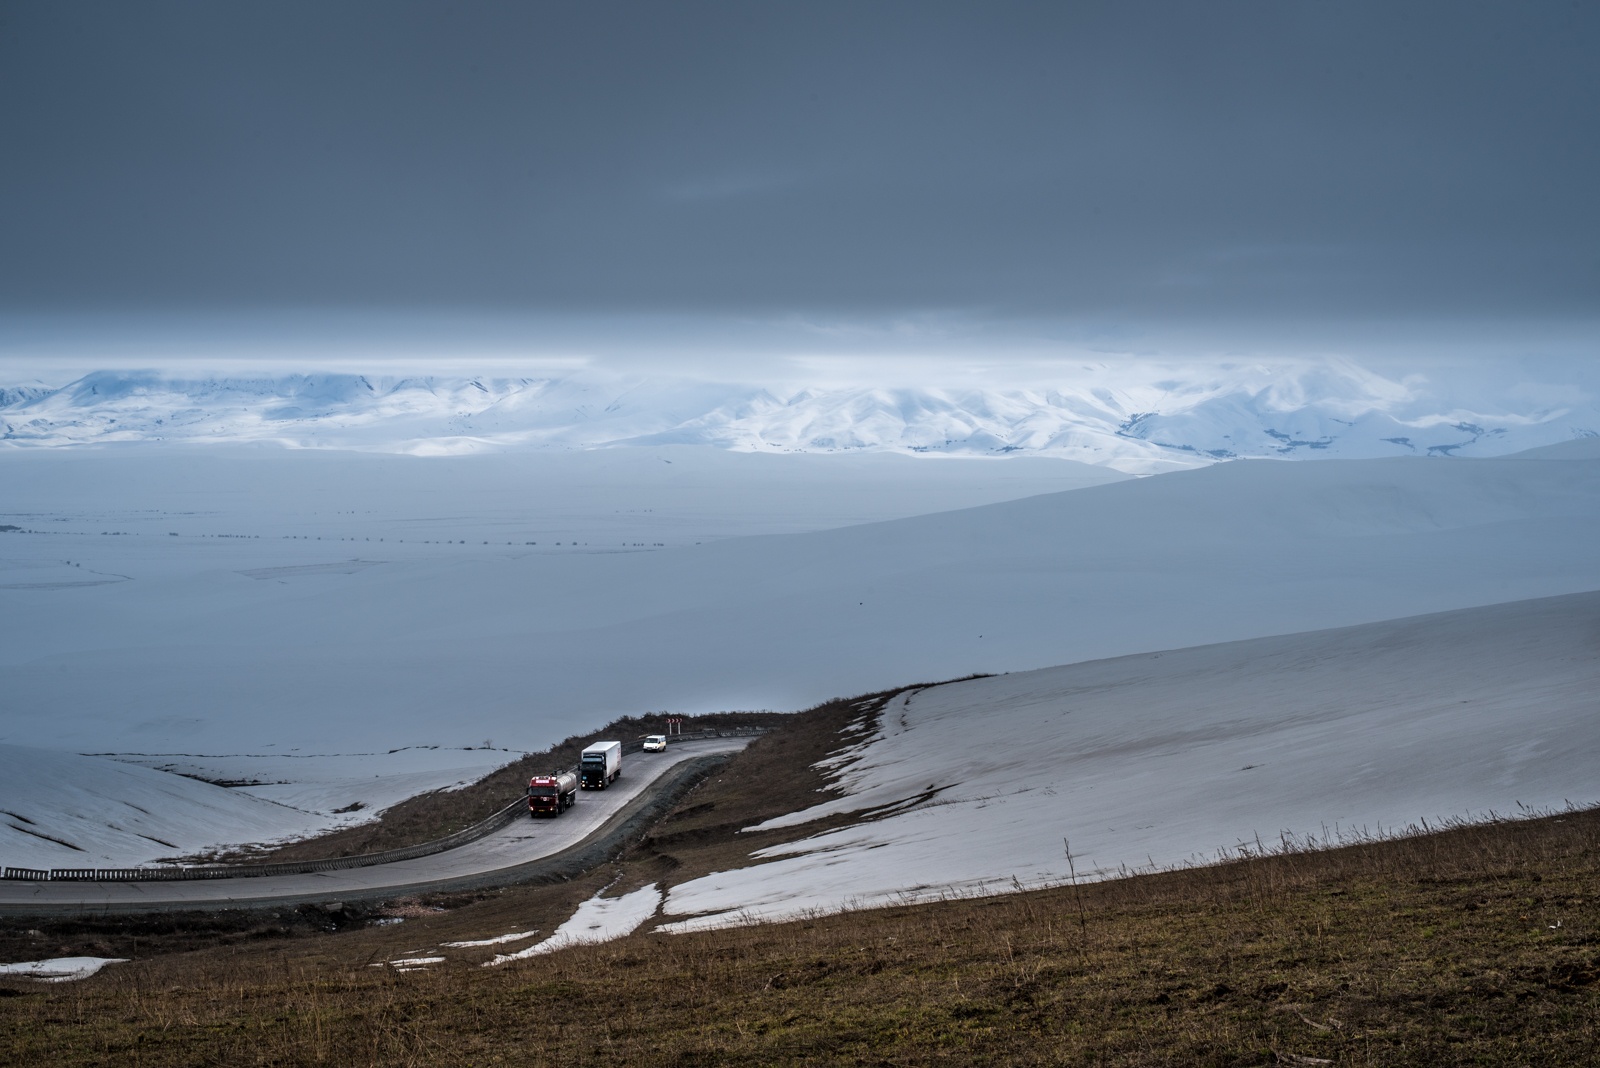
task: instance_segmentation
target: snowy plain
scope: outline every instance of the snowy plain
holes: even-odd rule
[[[1058,460],[928,462],[901,456],[749,456],[708,449],[669,448],[525,455],[425,458],[277,449],[145,446],[64,451],[0,451],[0,525],[21,528],[0,533],[0,659],[28,659],[27,644],[41,639],[61,653],[81,640],[139,646],[171,597],[215,614],[211,637],[225,637],[260,598],[349,597],[344,580],[370,567],[500,566],[517,557],[545,554],[558,569],[569,556],[644,552],[753,533],[805,531],[1116,481],[1125,475]],[[266,703],[229,718],[240,696],[225,679],[204,703],[217,730],[193,731],[198,721],[174,708],[115,730],[55,731],[45,722],[31,736],[45,747],[66,747],[192,778],[173,777],[154,842],[109,828],[85,837],[83,817],[96,803],[45,788],[18,748],[0,749],[0,804],[21,813],[45,839],[0,827],[0,854],[15,865],[112,866],[201,851],[225,843],[266,842],[364,821],[406,797],[472,782],[533,748],[604,722],[566,709],[525,709],[488,725],[460,716],[456,700],[435,707],[427,737],[451,737],[452,744],[395,742],[393,735],[416,735],[415,722],[390,730],[380,683],[352,664],[326,696],[344,703],[335,716],[367,718],[370,728],[359,739],[329,728],[282,731],[284,709]],[[154,664],[131,670],[97,698],[106,721],[119,721],[157,671]],[[268,677],[294,673],[293,625],[256,649]],[[14,741],[26,711],[25,696],[0,689],[0,741]],[[94,632],[93,618],[123,599],[128,591],[123,633]],[[130,785],[125,777],[78,768],[74,780]],[[86,855],[46,846],[49,837],[82,845]],[[78,670],[72,652],[55,662],[67,677]],[[482,670],[516,678],[512,660]],[[123,799],[138,806],[145,793],[134,789]],[[248,805],[252,797],[277,802],[277,807]]]
[[[977,672],[1015,671],[1137,652],[1256,637],[1590,589],[1600,583],[1600,442],[1573,442],[1543,457],[1232,463],[884,522],[642,550],[459,544],[391,547],[357,525],[319,528],[363,539],[358,545],[302,538],[205,537],[206,533],[255,533],[227,514],[171,535],[99,536],[93,519],[0,534],[0,553],[17,576],[56,560],[69,577],[0,591],[0,689],[6,700],[2,742],[97,753],[158,754],[382,753],[415,745],[533,750],[622,714],[659,710],[797,709],[834,696]],[[0,459],[0,478],[14,487],[47,455],[10,453]],[[913,465],[1010,464],[1004,461],[864,457]],[[84,571],[133,576],[99,585],[67,585]],[[281,452],[260,458],[267,471],[286,461]],[[363,567],[332,568],[359,553]],[[829,458],[744,456],[763,461]]]
[[[974,672],[1013,671],[1592,589],[1600,585],[1600,443],[1590,438],[1507,458],[1232,463],[1135,480],[1062,460],[779,455],[681,447],[445,458],[149,446],[85,451],[0,450],[0,546],[0,743],[104,755],[238,786],[224,792],[299,810],[302,831],[368,818],[403,795],[465,782],[516,756],[629,712],[800,708],[827,698]],[[176,825],[149,837],[187,848],[280,838],[284,828],[254,816],[224,821],[203,807],[162,813]],[[19,808],[53,792],[23,775],[0,779],[0,804],[43,826],[70,826],[71,808]]]
[[[673,886],[662,911],[677,918],[660,929],[678,931],[949,896],[988,894],[1120,873],[1213,860],[1224,852],[1312,840],[1327,843],[1448,819],[1508,816],[1600,802],[1600,594],[1587,592],[1339,629],[1116,658],[906,691],[888,702],[874,731],[831,764],[843,795],[760,826],[796,826],[835,813],[870,813],[871,819],[756,853],[763,862]]]

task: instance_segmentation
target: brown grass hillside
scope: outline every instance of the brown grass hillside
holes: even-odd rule
[[[490,970],[476,966],[490,951],[437,951],[438,941],[555,924],[610,877],[607,873],[530,898],[492,897],[425,921],[322,938],[218,948],[113,967],[87,983],[48,987],[8,981],[0,1006],[0,1063],[71,1065],[634,1065],[809,1064],[1421,1065],[1600,1064],[1600,815],[1588,812],[1301,856],[1277,857],[1090,886],[826,917],[804,922],[680,936],[644,934]],[[371,963],[434,951],[451,957],[431,970],[403,973]]]

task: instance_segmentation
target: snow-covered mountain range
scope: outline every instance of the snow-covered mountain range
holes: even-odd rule
[[[542,378],[395,377],[349,374],[185,378],[151,372],[97,372],[56,388],[37,383],[0,387],[0,445],[45,446],[138,441],[268,441],[290,446],[423,453],[459,453],[501,449],[693,444],[747,451],[805,452],[880,451],[982,455],[1020,453],[1059,456],[1142,474],[1237,457],[1496,455],[1600,433],[1600,406],[1580,387],[1448,391],[1423,376],[1392,379],[1337,360],[1294,363],[1172,366],[1101,365],[1069,368],[1057,384],[1009,387],[777,387],[623,375],[593,370]]]

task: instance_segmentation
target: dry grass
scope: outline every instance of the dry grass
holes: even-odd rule
[[[17,996],[0,999],[0,1061],[9,1064],[261,1065],[902,1064],[1405,1064],[1595,1064],[1600,1055],[1600,814],[1586,812],[1307,855],[1268,858],[1083,887],[1081,907],[1071,888],[818,918],[804,922],[680,936],[646,934],[494,969],[476,967],[492,950],[461,951],[437,969],[405,974],[367,964],[434,949],[463,930],[549,929],[609,876],[557,889],[561,898],[485,901],[443,916],[438,925],[369,930],[262,951],[231,947],[119,966],[86,983],[45,988],[9,982]]]
[[[984,899],[858,912],[785,924],[676,936],[648,933],[491,969],[479,967],[496,949],[440,950],[439,943],[535,929],[549,932],[600,887],[678,880],[744,857],[754,843],[732,833],[757,818],[813,801],[822,783],[810,766],[862,707],[839,701],[811,712],[794,733],[768,736],[691,795],[622,863],[566,885],[504,889],[387,927],[361,927],[321,937],[227,944],[115,966],[88,982],[51,987],[0,981],[0,1050],[2,1064],[261,1065],[639,1065],[792,1064],[1423,1065],[1600,1063],[1600,813],[1589,811],[1310,853],[1262,857],[1206,868]],[[419,954],[449,958],[433,969],[404,973],[371,964]]]

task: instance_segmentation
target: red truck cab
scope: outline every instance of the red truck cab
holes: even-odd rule
[[[556,816],[575,803],[578,785],[576,776],[568,771],[550,776],[535,776],[531,778],[527,790],[527,802],[530,813],[535,816],[545,815]]]

